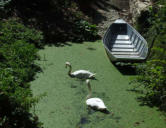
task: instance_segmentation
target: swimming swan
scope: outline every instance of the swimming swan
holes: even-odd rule
[[[86,80],[87,86],[88,84],[89,94],[88,93],[87,98],[86,102],[87,106],[92,107],[90,108],[94,108],[98,110],[106,110],[107,108],[104,103],[103,100],[102,100],[99,98],[91,98],[91,90],[90,81],[88,80]]]
[[[90,72],[91,71],[83,70],[78,70],[74,72],[70,72],[72,71],[72,67],[70,63],[68,62],[66,62],[66,68],[69,67],[68,75],[71,77],[74,77],[82,79],[89,79],[87,78],[91,79],[89,78],[95,78],[95,74]]]

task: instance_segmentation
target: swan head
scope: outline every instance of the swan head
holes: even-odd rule
[[[67,62],[65,63],[66,67],[65,65],[66,69],[68,67],[66,66],[71,66],[70,62]]]

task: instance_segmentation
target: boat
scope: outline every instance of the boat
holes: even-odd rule
[[[111,61],[114,62],[129,61],[127,62],[137,61],[141,61],[146,60],[148,53],[148,47],[147,42],[133,27],[122,19],[117,19],[116,21],[111,24],[104,35],[103,39],[103,43],[107,54]]]

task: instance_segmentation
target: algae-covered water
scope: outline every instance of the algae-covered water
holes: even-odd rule
[[[67,45],[61,47],[49,46],[45,47],[45,49],[39,51],[39,55],[41,56],[41,61],[38,62],[43,70],[43,72],[38,73],[35,80],[31,84],[32,89],[34,95],[38,95],[44,93],[48,94],[44,98],[40,100],[36,107],[36,113],[39,117],[39,120],[44,123],[44,128],[135,128],[166,128],[166,124],[165,117],[155,108],[151,108],[147,106],[142,106],[140,102],[137,101],[137,97],[140,95],[130,91],[134,87],[130,83],[129,85],[130,79],[133,75],[130,74],[128,69],[123,73],[111,64],[107,57],[101,41],[95,42],[86,42],[82,44],[78,44],[70,43]],[[91,80],[92,92],[92,96],[101,98],[104,102],[111,114],[107,114],[100,112],[92,110],[88,110],[85,102],[88,91],[86,83],[83,81],[78,80],[74,78],[70,78],[67,74],[68,69],[65,68],[65,62],[68,61],[72,63],[73,71],[79,69],[87,69],[91,71],[96,73],[96,80]]]

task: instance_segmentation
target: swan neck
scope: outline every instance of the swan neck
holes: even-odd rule
[[[90,83],[88,83],[88,87],[89,93],[86,98],[87,99],[91,98],[92,92]]]

